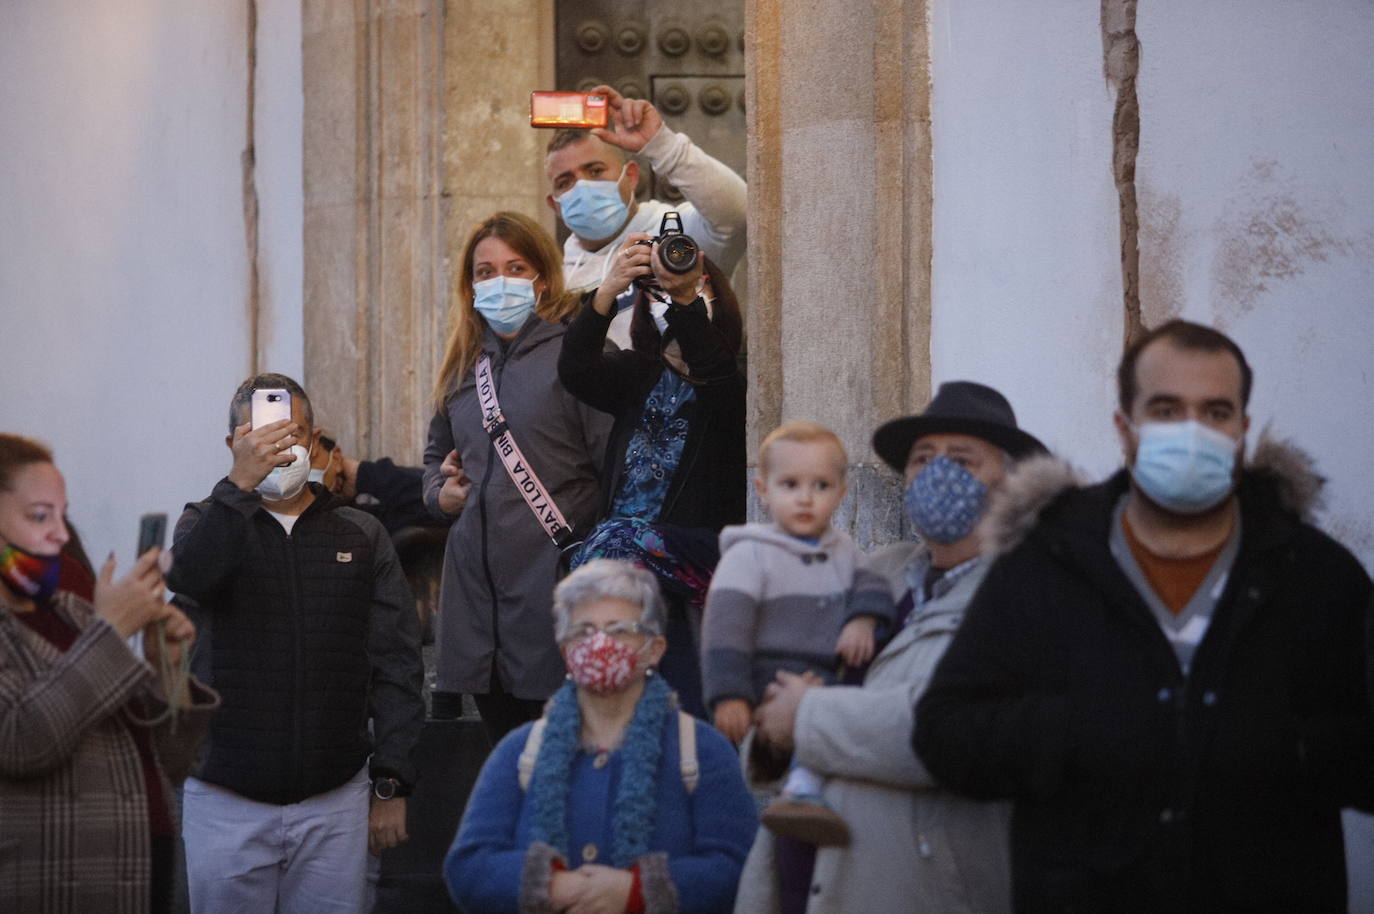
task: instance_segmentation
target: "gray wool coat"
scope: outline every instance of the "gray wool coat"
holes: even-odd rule
[[[424,501],[439,516],[440,465],[450,450],[457,449],[472,487],[465,508],[449,530],[443,574],[437,635],[438,650],[437,689],[480,694],[490,691],[493,663],[503,689],[520,698],[542,700],[553,694],[566,672],[553,636],[552,595],[559,554],[508,475],[482,424],[473,371],[469,371],[431,422],[425,456]],[[601,494],[599,477],[612,418],[583,405],[564,389],[558,378],[557,363],[566,327],[532,317],[506,347],[486,328],[481,348],[491,359],[499,403],[516,442],[570,525],[583,536],[595,521]]]
[[[795,760],[825,778],[824,799],[851,826],[852,845],[818,849],[807,914],[852,914],[858,912],[929,914],[1003,914],[1010,910],[1009,805],[1004,803],[986,803],[960,798],[939,787],[911,749],[914,706],[963,618],[963,611],[986,573],[986,565],[963,576],[948,593],[925,605],[918,619],[900,630],[873,662],[863,685],[809,689],[798,708],[794,730]],[[775,914],[779,909],[773,835],[761,827],[743,870],[735,914]],[[920,554],[922,546],[903,542],[879,551],[867,560],[868,567],[889,580],[896,601],[908,590],[904,571]]]

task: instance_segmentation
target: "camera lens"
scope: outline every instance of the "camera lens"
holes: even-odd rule
[[[659,252],[660,259],[664,267],[672,272],[680,274],[690,272],[695,265],[698,255],[698,247],[691,237],[684,235],[673,235],[663,240],[660,245]]]

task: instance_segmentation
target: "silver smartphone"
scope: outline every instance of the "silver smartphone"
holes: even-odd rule
[[[251,401],[251,418],[252,428],[256,429],[283,419],[290,419],[292,414],[290,393],[285,388],[262,388],[253,390]]]

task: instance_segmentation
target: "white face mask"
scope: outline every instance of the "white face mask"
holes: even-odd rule
[[[265,501],[285,501],[293,498],[300,493],[307,483],[310,473],[310,451],[305,447],[298,444],[290,448],[290,452],[296,456],[295,461],[288,465],[275,467],[257,486],[257,490]]]

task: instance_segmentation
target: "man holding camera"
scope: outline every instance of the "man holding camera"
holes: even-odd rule
[[[668,128],[653,105],[644,100],[628,99],[604,84],[591,91],[608,96],[611,129],[559,129],[549,143],[545,163],[551,191],[545,200],[572,233],[565,243],[564,262],[565,280],[570,291],[584,291],[601,286],[614,256],[631,233],[657,233],[665,212],[680,212],[683,232],[695,239],[704,254],[728,277],[744,253],[746,237],[747,186],[738,174],[694,145],[689,138]],[[676,205],[653,199],[640,203],[633,197],[639,178],[639,165],[628,154],[643,154],[657,175],[679,187],[685,199]],[[619,301],[620,316],[612,323],[609,337],[622,348],[629,348],[629,295]]]
[[[364,910],[368,850],[375,854],[406,839],[406,801],[416,774],[410,756],[423,724],[422,665],[414,603],[390,541],[378,520],[334,497],[321,483],[307,483],[311,451],[320,446],[308,398],[296,382],[282,375],[265,373],[242,383],[231,401],[229,445],[233,464],[205,501],[188,505],[176,528],[173,550],[177,562],[167,584],[198,602],[197,623],[203,634],[194,665],[204,681],[215,683],[223,698],[194,777],[185,782],[183,827],[193,912],[246,911]],[[290,397],[290,418],[254,425],[249,411],[255,388]]]

